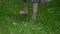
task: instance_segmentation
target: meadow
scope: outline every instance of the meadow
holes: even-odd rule
[[[32,3],[29,2],[27,3],[28,7],[29,14],[27,15],[22,15],[19,13],[22,9],[23,11],[23,5],[22,0],[0,0],[0,34],[60,34],[60,7],[59,3],[60,5],[60,0],[55,1],[57,0],[55,0],[47,3],[41,3],[40,2],[39,7],[36,20],[32,20],[31,15],[32,17],[32,11],[33,13],[32,9],[33,11],[32,6],[33,8]]]

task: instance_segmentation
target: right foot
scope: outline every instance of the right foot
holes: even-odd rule
[[[23,11],[25,10],[21,11],[20,10],[20,14],[28,14],[28,11]]]

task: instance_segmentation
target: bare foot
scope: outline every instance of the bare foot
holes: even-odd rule
[[[35,20],[36,19],[36,15],[32,15],[32,19]]]
[[[28,14],[28,11],[23,11],[25,10],[21,11],[20,10],[20,14]]]

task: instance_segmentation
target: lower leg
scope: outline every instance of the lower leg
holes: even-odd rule
[[[23,0],[23,3],[24,9],[19,13],[26,14],[28,13],[27,5],[27,1],[25,0]]]
[[[27,1],[25,0],[23,0],[24,10],[27,10]]]
[[[33,14],[32,19],[36,19],[36,15],[38,10],[38,3],[33,3]]]

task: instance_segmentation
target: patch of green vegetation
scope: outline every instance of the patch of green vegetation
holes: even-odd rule
[[[59,2],[60,0],[58,1],[54,1],[47,3],[43,3],[43,4],[41,3],[40,2],[39,7],[37,15],[37,18],[34,22],[31,17],[32,15],[32,3],[28,3],[28,7],[29,13],[28,15],[22,15],[19,13],[23,8],[22,0],[0,0],[0,34],[60,34],[60,11]],[[55,2],[56,2],[56,3],[55,4]]]

